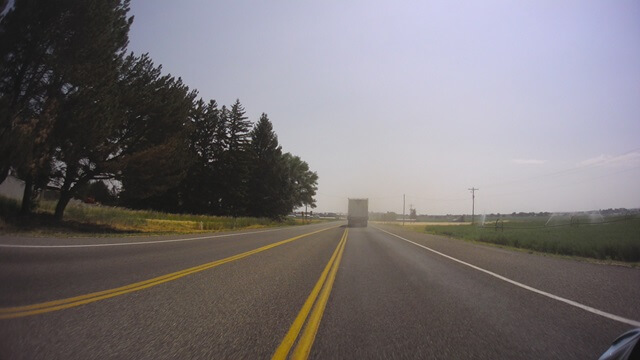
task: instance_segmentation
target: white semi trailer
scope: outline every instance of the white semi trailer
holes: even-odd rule
[[[356,227],[358,226],[363,227],[367,227],[368,223],[368,199],[348,199],[348,227]]]

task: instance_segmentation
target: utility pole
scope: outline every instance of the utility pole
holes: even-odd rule
[[[404,227],[405,223],[405,209],[406,197],[404,193],[403,195],[403,211],[402,224]]]
[[[472,187],[472,188],[467,189],[470,190],[472,194],[472,226],[474,223],[474,216],[475,198],[475,191],[480,190],[477,188]]]

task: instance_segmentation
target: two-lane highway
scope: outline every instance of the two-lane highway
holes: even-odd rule
[[[1,293],[4,298],[0,317],[17,312],[8,310],[40,303],[79,297],[101,291],[109,291],[181,271],[196,268],[191,274],[135,291],[57,311],[0,320],[0,358],[239,358],[267,358],[272,355],[314,286],[345,231],[335,224],[317,225],[229,237],[219,237],[180,242],[163,242],[117,246],[58,248],[4,248],[0,259]],[[250,253],[255,252],[204,270],[200,266]],[[129,239],[99,239],[101,243],[136,242]],[[91,266],[92,260],[97,262],[95,270]]]
[[[519,287],[421,247],[427,245],[444,252],[454,252],[463,246],[465,255],[482,263],[490,260],[501,265],[506,250],[474,245],[458,241],[402,231],[395,227],[381,228],[393,234],[369,227],[351,230],[347,248],[328,308],[312,354],[314,358],[331,358],[335,353],[345,358],[519,358],[539,359],[543,358],[574,359],[597,358],[617,335],[633,326],[608,319]],[[637,301],[640,272],[635,269],[609,267],[507,251],[509,255],[519,258],[519,267],[506,270],[504,276],[520,274],[526,268],[538,266],[538,273],[544,276],[550,271],[549,260],[569,268],[580,267],[585,277],[610,271],[611,281],[620,283],[619,300],[607,308],[619,309],[621,303],[629,306],[627,313],[640,319],[640,308]],[[599,284],[595,282],[575,293],[577,301],[600,295]],[[569,284],[573,281],[561,273],[556,273],[557,281]]]
[[[0,324],[0,358],[51,359],[90,358],[284,358],[288,356],[322,358],[597,358],[617,335],[639,324],[640,271],[636,269],[592,264],[494,248],[404,231],[399,228],[379,225],[347,229],[340,222],[299,227],[196,236],[110,239],[28,239],[0,237]]]

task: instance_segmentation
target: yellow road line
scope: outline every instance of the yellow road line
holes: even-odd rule
[[[293,359],[307,359],[314,341],[327,303],[336,277],[337,272],[344,250],[346,243],[346,236],[347,230],[345,230],[345,239],[342,245],[318,300],[314,306],[313,310],[302,335],[293,353]]]
[[[226,258],[157,277],[147,280],[107,290],[95,292],[74,297],[18,307],[0,308],[0,319],[8,319],[40,314],[70,308],[113,297],[144,289],[174,280],[199,272],[255,254],[320,232],[325,231],[332,228],[327,228],[294,237]]]
[[[297,316],[285,337],[271,359],[280,360],[286,359],[300,332],[311,311],[311,316],[305,327],[304,331],[293,353],[292,358],[297,359],[306,359],[308,356],[314,341],[327,302],[333,285],[346,243],[349,229],[345,229],[342,238],[333,254],[322,273],[319,279]],[[316,303],[319,293],[320,297]]]

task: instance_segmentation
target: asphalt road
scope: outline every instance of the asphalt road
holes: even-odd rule
[[[378,225],[347,229],[340,222],[308,226],[211,235],[140,238],[58,239],[0,237],[0,253],[0,359],[79,359],[106,358],[173,359],[180,358],[227,359],[305,356],[316,359],[410,358],[537,359],[542,358],[575,359],[599,358],[616,336],[640,324],[640,269],[603,265],[507,250],[405,231],[400,228]]]

